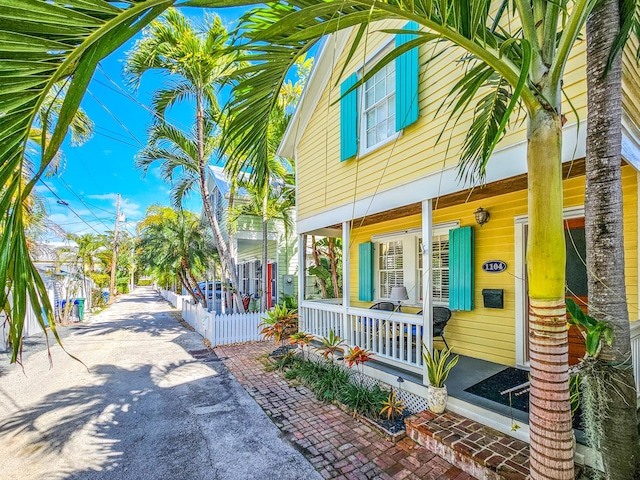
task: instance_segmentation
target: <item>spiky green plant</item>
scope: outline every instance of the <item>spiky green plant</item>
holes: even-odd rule
[[[427,370],[430,385],[437,388],[443,388],[451,370],[457,363],[459,359],[459,355],[450,358],[451,354],[451,349],[443,348],[440,352],[434,348],[433,355],[428,349],[424,343],[423,346],[423,357]]]

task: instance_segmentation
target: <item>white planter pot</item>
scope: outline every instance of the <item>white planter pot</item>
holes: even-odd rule
[[[441,388],[429,386],[427,394],[427,401],[429,409],[431,412],[439,414],[444,412],[446,405],[448,396],[446,385]]]

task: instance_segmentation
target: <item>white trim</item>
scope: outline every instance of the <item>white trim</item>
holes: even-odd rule
[[[332,207],[321,213],[304,218],[298,216],[297,231],[300,233],[370,215],[460,191],[463,190],[458,181],[457,166],[452,166],[417,179],[340,206]],[[526,151],[527,140],[495,150],[487,166],[486,184],[527,173]],[[563,162],[584,157],[586,128],[583,121],[579,131],[576,123],[563,128]]]
[[[433,280],[432,275],[432,246],[433,242],[426,242],[425,239],[433,237],[434,230],[433,225],[433,213],[431,200],[426,200],[422,202],[422,236],[423,242],[419,247],[422,251],[423,273],[422,272],[423,296],[422,308],[423,310],[423,330],[424,334],[423,341],[429,352],[433,352],[433,330],[432,297],[432,284]],[[423,362],[423,385],[429,385],[427,364]]]
[[[525,225],[528,225],[528,215],[521,215],[514,217],[514,227],[515,281],[515,341],[516,367],[523,368],[529,368],[528,356],[526,350],[526,340],[528,333],[525,329],[526,318],[527,314],[526,307],[525,273],[526,253],[526,247],[524,239],[524,233]],[[563,220],[581,218],[585,216],[584,204],[579,206],[568,207],[563,209]]]
[[[525,278],[525,247],[524,234],[526,221],[520,221],[516,217],[515,222],[514,240],[515,244],[515,337],[516,345],[515,343],[516,367],[528,367],[528,357],[526,349],[526,340],[528,333],[525,329],[526,317],[526,303],[525,299],[526,293],[525,289],[526,285]]]
[[[623,109],[622,118],[622,143],[621,147],[622,151],[622,157],[639,172],[640,170],[640,129]]]
[[[368,147],[366,144],[367,140],[367,128],[365,116],[365,97],[366,83],[364,83],[358,88],[359,92],[358,117],[359,121],[359,145],[357,159],[361,158],[386,145],[397,140],[402,134],[402,130],[395,132],[395,121],[393,126],[394,132],[379,142]],[[392,43],[395,37],[391,37],[389,40],[376,49],[364,62],[357,67],[356,71],[362,80],[366,73],[368,65],[379,63],[381,57],[393,48]],[[380,102],[389,98],[390,94],[387,94]],[[395,63],[393,64],[394,72],[394,78],[397,73],[395,70]],[[396,96],[395,81],[393,95]],[[394,62],[389,62],[388,65]],[[369,81],[373,80],[372,77]]]
[[[288,125],[278,149],[277,155],[282,157],[293,158],[296,152],[298,143],[306,129],[325,89],[334,72],[336,64],[342,53],[354,27],[350,27],[327,36],[323,43],[305,88],[291,120]]]

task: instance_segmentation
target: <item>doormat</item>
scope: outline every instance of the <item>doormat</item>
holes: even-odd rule
[[[510,403],[509,394],[502,395],[499,393],[525,383],[529,381],[529,371],[508,367],[503,370],[484,380],[466,389],[466,392],[479,396],[509,407]],[[529,412],[529,393],[527,392],[520,395],[511,394],[511,407],[527,413]]]
[[[509,406],[509,394],[501,395],[500,392],[520,385],[529,381],[529,371],[508,367],[503,370],[484,380],[464,390],[467,392],[498,403]],[[511,394],[511,407],[529,414],[529,391],[520,395]],[[583,430],[581,406],[578,408],[573,417],[573,428],[579,430]]]

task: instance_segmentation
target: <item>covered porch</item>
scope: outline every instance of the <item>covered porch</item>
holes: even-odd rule
[[[462,357],[447,381],[450,410],[528,441],[528,413],[509,406],[509,394],[496,401],[472,388],[495,377],[498,393],[527,381],[528,360],[525,262],[527,223],[526,176],[522,175],[489,184],[481,189],[460,192],[408,204],[400,203],[385,209],[372,203],[374,212],[351,220],[306,230],[304,221],[299,236],[299,300],[300,329],[317,337],[325,337],[332,330],[350,346],[356,345],[373,351],[375,360],[365,366],[367,375],[420,397],[426,396],[428,378],[422,355],[424,348],[441,349],[444,345],[439,337],[434,337],[433,307],[449,307],[453,316],[443,331],[447,344]],[[314,262],[309,256],[308,240],[312,237],[330,237],[341,241],[341,288],[336,298],[321,298],[305,295],[313,279],[305,268]],[[577,161],[565,173],[565,211],[568,235],[573,235],[574,220],[583,217],[584,174],[583,163]],[[623,177],[626,184],[625,211],[625,238],[636,238],[638,177],[629,166],[623,166]],[[472,230],[470,247],[464,257],[451,247],[448,232],[466,227]],[[637,264],[631,262],[627,273],[630,319],[637,319]],[[390,287],[400,285],[407,289],[408,298],[392,311],[370,309],[376,303],[390,300]],[[639,379],[640,322],[632,322],[632,337],[634,372]],[[490,222],[480,226],[473,215],[480,206],[491,213]],[[498,271],[484,270],[483,264],[502,260],[505,269]],[[371,244],[370,270],[362,266],[362,259],[367,252],[362,244]],[[487,290],[499,292],[499,302],[486,301]],[[516,371],[514,378],[501,385],[503,375]],[[638,258],[636,248],[627,258]],[[510,432],[515,421],[521,428]]]

